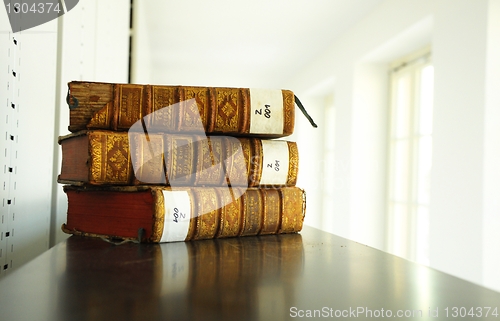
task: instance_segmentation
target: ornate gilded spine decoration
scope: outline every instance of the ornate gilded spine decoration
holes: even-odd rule
[[[240,88],[241,100],[241,105],[239,119],[240,117],[239,123],[240,129],[238,133],[243,133],[241,134],[249,133],[250,129],[250,90],[247,88],[242,88],[241,90]]]
[[[131,176],[131,165],[129,147],[128,137],[126,133],[114,133],[103,137],[104,139],[105,155],[102,164],[106,166],[104,171],[105,175],[103,182],[109,182],[119,184],[129,184]]]
[[[245,194],[245,199],[244,222],[242,231],[241,236],[245,236],[256,235],[260,233],[261,229],[262,220],[263,212],[262,200],[260,190],[256,189],[251,190],[247,190]]]
[[[112,110],[113,106],[110,102],[101,109],[96,112],[89,121],[87,127],[88,128],[109,128],[111,125],[111,115],[113,114]]]
[[[253,157],[250,140],[249,138],[238,138],[239,142],[240,142],[243,154],[244,162],[244,164],[241,164],[237,169],[244,177],[244,179],[248,180],[248,186],[252,187],[258,185],[258,182],[255,182],[251,180],[251,175],[250,175],[252,167]]]
[[[98,184],[104,180],[103,174],[103,163],[106,159],[103,159],[103,150],[102,135],[99,135],[99,133],[91,132],[88,134],[89,144],[90,164],[89,174],[89,182],[92,183]]]
[[[247,165],[244,158],[243,145],[246,140],[239,140],[233,137],[223,137],[225,156],[225,160],[229,163],[226,168],[226,178],[228,185],[235,186],[244,186],[248,183],[247,169]]]
[[[282,90],[283,97],[284,119],[283,135],[285,136],[293,134],[295,119],[295,104],[294,95],[292,91],[288,90]]]
[[[265,200],[264,205],[262,223],[262,229],[260,234],[275,234],[277,233],[281,223],[281,217],[280,213],[281,209],[280,195],[277,189],[262,189],[263,199]]]
[[[201,130],[206,131],[208,127],[210,118],[209,111],[211,109],[209,105],[210,101],[209,95],[209,91],[207,87],[179,87],[179,99],[180,99],[182,108],[180,109],[182,113],[180,121],[181,131],[186,132],[200,132]]]
[[[280,190],[282,201],[282,208],[281,212],[282,218],[280,233],[292,233],[300,231],[302,229],[303,221],[305,213],[304,208],[304,191],[300,189],[296,188],[282,188]]]
[[[128,140],[126,133],[118,133],[108,134],[105,132],[90,132],[88,135],[91,160],[89,182],[96,184],[113,184],[124,185],[130,183],[131,173],[131,165]]]
[[[217,189],[217,192],[221,201],[221,204],[227,204],[221,207],[220,214],[220,222],[219,229],[217,235],[218,238],[230,237],[234,237],[239,236],[242,228],[243,209],[242,204],[242,197],[238,197],[234,195],[241,195],[242,191],[237,188],[233,188],[229,189]]]
[[[287,186],[295,186],[297,181],[299,160],[299,156],[298,147],[296,143],[292,142],[288,142],[289,156],[289,160],[288,179],[286,185]]]
[[[211,188],[194,189],[193,194],[196,211],[195,209],[196,228],[193,240],[205,239],[211,239],[215,237],[219,227],[220,216],[220,212],[218,199],[219,199],[215,189]]]
[[[155,201],[154,205],[155,209],[154,213],[152,231],[150,239],[151,239],[151,242],[160,242],[163,232],[165,216],[165,207],[163,195],[161,190],[157,189],[152,189],[153,198]]]
[[[124,130],[129,129],[132,125],[143,117],[143,109],[147,109],[146,104],[143,104],[145,94],[144,92],[147,86],[127,84],[116,85],[115,92],[116,90],[116,101],[115,103],[116,113],[114,118],[115,124],[113,129],[118,130]]]
[[[215,104],[217,113],[215,120],[214,132],[223,133],[238,133],[239,118],[242,112],[243,106],[240,94],[241,89],[235,88],[213,88],[211,92],[213,96],[212,100]]]
[[[145,124],[149,129],[158,130],[178,130],[179,123],[178,118],[181,110],[175,110],[174,104],[175,104],[179,101],[176,87],[162,86],[151,86],[151,94],[150,92],[151,100],[150,104],[151,106],[151,114],[146,117],[148,120]]]
[[[166,141],[167,149],[171,154],[167,156],[170,163],[166,164],[167,174],[167,179],[171,184],[180,185],[188,185],[194,182],[192,173],[196,175],[195,158],[195,153],[193,144],[194,136],[189,136],[185,135],[181,136],[167,134],[162,137]]]
[[[221,185],[224,175],[224,168],[222,165],[225,160],[224,157],[224,152],[223,137],[219,137],[213,136],[214,137],[209,137],[205,140],[200,140],[195,142],[194,145],[197,163],[196,166],[197,171],[195,177],[195,185]]]
[[[263,157],[262,152],[263,152],[262,145],[259,139],[251,138],[250,142],[252,154],[251,160],[250,167],[249,181],[253,183],[252,186],[254,186],[259,183],[260,183],[262,176]]]
[[[166,177],[164,167],[164,141],[161,135],[146,135],[139,133],[129,133],[129,139],[134,147],[130,152],[135,154],[133,165],[133,173],[130,174],[135,177],[134,184],[149,184],[153,183],[158,184],[166,184]]]

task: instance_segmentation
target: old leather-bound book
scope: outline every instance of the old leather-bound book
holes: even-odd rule
[[[182,132],[205,132],[211,134],[223,134],[231,136],[256,136],[270,138],[284,137],[294,133],[295,97],[292,91],[242,88],[178,86],[125,84],[73,81],[68,83],[69,89],[67,99],[70,110],[70,120],[69,131],[74,132],[86,129],[105,129],[119,131],[126,131],[136,123],[140,123],[150,131],[157,131],[177,133]]]
[[[298,172],[298,152],[297,143],[283,140],[266,140],[258,138],[222,136],[188,135],[175,135],[160,133],[150,133],[122,132],[99,130],[87,130],[61,137],[58,141],[62,147],[62,161],[61,172],[58,178],[59,183],[79,185],[85,184],[102,185],[140,185],[147,184],[179,186],[295,186]]]
[[[80,235],[104,237],[108,239],[131,240],[142,242],[169,242],[269,234],[296,233],[302,229],[305,212],[305,192],[297,187],[267,188],[241,188],[207,187],[175,188],[154,186],[116,187],[108,186],[104,187],[88,186],[81,187],[68,185],[63,187],[68,199],[67,221],[62,228],[66,233]]]

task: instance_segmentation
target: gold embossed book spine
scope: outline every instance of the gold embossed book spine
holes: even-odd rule
[[[80,185],[84,184],[101,185],[160,185],[183,186],[247,186],[251,187],[276,186],[295,186],[298,173],[298,150],[295,142],[281,140],[271,142],[257,138],[218,136],[176,135],[157,133],[146,135],[142,134],[99,130],[90,130],[71,134],[60,138],[59,142],[62,147],[62,161],[61,172],[58,178],[59,183]]]
[[[270,138],[284,137],[293,134],[295,117],[295,100],[293,92],[289,90],[268,90],[244,88],[209,87],[121,84],[93,82],[73,81],[68,83],[68,92],[67,101],[70,108],[70,118],[69,131],[74,132],[86,129],[102,129],[118,131],[126,131],[139,121],[149,130],[177,133],[203,132],[235,136],[252,136]]]
[[[82,187],[66,185],[64,189],[69,199],[67,218],[67,223],[63,225],[63,231],[70,234],[100,237],[111,239],[133,240],[141,242],[167,242],[289,233],[301,232],[305,213],[305,192],[297,187],[267,188],[222,188],[218,187],[194,188],[173,188],[155,186],[121,187]]]

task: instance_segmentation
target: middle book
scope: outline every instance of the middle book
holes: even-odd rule
[[[141,185],[146,184],[180,186],[245,186],[252,187],[275,186],[296,186],[299,156],[296,143],[284,140],[273,140],[245,137],[193,135],[184,135],[160,133],[120,132],[104,130],[84,130],[60,138],[59,143],[62,148],[62,164],[58,182],[71,184],[114,185]]]

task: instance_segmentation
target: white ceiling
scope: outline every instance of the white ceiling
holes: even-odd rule
[[[383,1],[381,0],[262,0],[243,1],[227,0],[139,1],[135,0],[134,5],[134,50],[138,59],[134,61],[134,82],[146,83],[241,87],[257,87],[282,88],[281,84],[298,72],[334,42],[337,37],[350,28]]]

